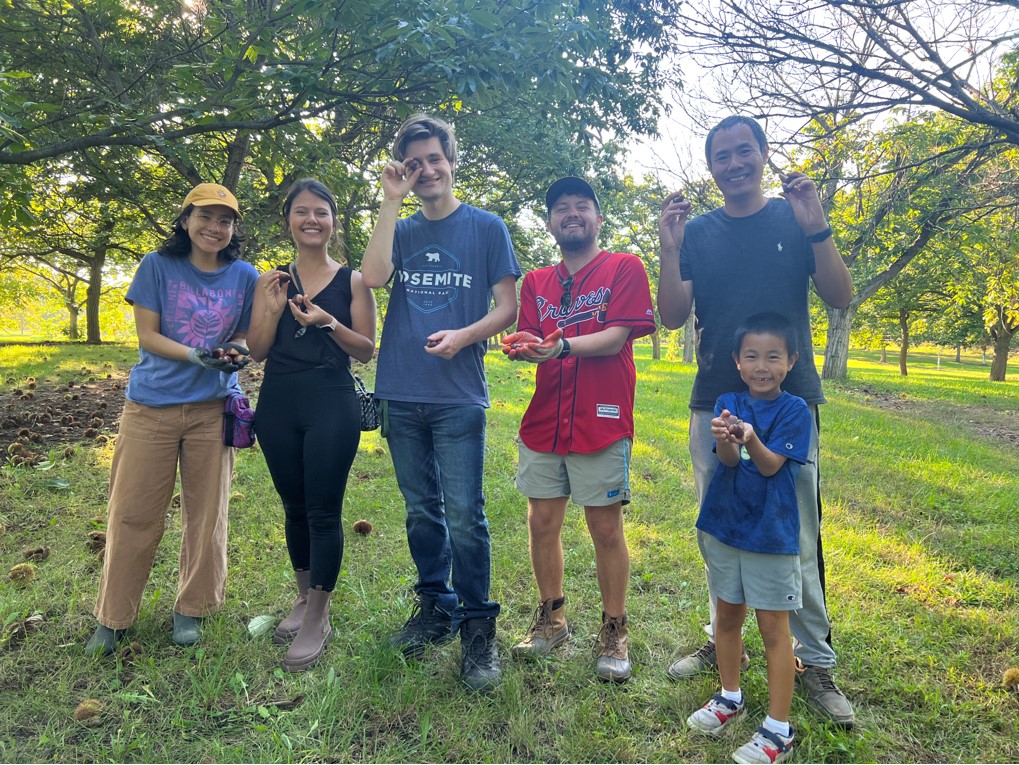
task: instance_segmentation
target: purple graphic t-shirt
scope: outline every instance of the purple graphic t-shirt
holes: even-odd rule
[[[146,308],[160,314],[160,334],[190,347],[212,348],[240,332],[246,332],[249,324],[254,287],[258,276],[255,268],[244,261],[233,261],[212,272],[204,272],[196,268],[187,258],[166,256],[154,252],[146,255],[140,263],[126,296],[128,303]],[[231,391],[239,390],[236,375],[209,370],[186,361],[168,359],[139,348],[140,361],[132,368],[126,393],[127,400],[153,407],[208,401],[225,397]]]

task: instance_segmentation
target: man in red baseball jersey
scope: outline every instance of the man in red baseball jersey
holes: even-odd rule
[[[565,177],[552,184],[546,194],[547,228],[558,244],[563,259],[557,265],[528,272],[522,283],[517,332],[505,338],[504,352],[512,359],[538,363],[535,392],[520,426],[517,486],[528,498],[530,554],[541,601],[528,636],[512,650],[521,656],[544,656],[570,636],[564,608],[564,562],[561,535],[568,498],[583,506],[594,549],[603,609],[596,673],[601,679],[622,682],[631,675],[625,602],[630,563],[622,522],[622,506],[629,502],[629,456],[634,432],[633,413],[636,376],[632,350],[632,340],[652,333],[656,328],[647,274],[641,261],[633,255],[603,251],[596,242],[603,222],[597,197],[591,186],[581,178]]]

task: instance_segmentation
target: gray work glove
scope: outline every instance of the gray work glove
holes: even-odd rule
[[[248,350],[232,343],[224,343],[212,351],[202,348],[191,348],[188,353],[188,359],[192,363],[217,372],[232,373],[238,371],[248,363],[248,358],[238,359],[226,353],[231,349],[246,354]]]

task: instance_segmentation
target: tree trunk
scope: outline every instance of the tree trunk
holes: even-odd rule
[[[695,324],[696,318],[692,310],[684,326],[683,363],[693,363],[695,352]]]
[[[657,330],[651,334],[651,338],[653,353],[653,359],[657,361],[661,359],[661,340],[659,332]]]
[[[102,284],[103,272],[106,256],[106,247],[98,247],[89,262],[89,280],[86,293],[86,344],[97,345],[102,343],[100,324],[100,300],[102,292]]]
[[[352,253],[354,252],[352,244],[352,237],[355,226],[352,220],[352,212],[349,206],[344,209],[341,223],[340,242],[341,254],[346,261],[348,266],[353,269],[360,269],[361,265],[360,261],[354,263]]]
[[[881,349],[880,364],[887,364],[887,348],[883,345]]]
[[[901,308],[899,312],[900,341],[899,356],[899,368],[901,376],[908,376],[907,363],[907,358],[910,339],[909,335],[908,316],[906,309]]]
[[[69,340],[73,342],[79,340],[79,318],[81,305],[77,300],[77,289],[81,281],[79,278],[69,278],[67,282],[60,281],[58,288],[62,297],[62,304],[68,314],[67,336]],[[52,282],[56,286],[58,282]]]
[[[955,360],[957,363],[961,363],[961,344],[957,344],[955,348]]]
[[[1005,323],[1004,318],[999,316],[997,323],[989,330],[994,341],[993,356],[990,371],[989,381],[1005,382],[1009,351],[1011,342],[1019,327],[1011,327]]]
[[[828,327],[825,354],[821,377],[826,380],[843,379],[847,376],[848,358],[848,349],[851,326],[860,305],[854,301],[848,307],[841,309],[826,307],[828,318]]]
[[[68,339],[75,343],[79,338],[78,320],[79,310],[78,304],[68,303],[66,306],[69,314],[68,333]]]
[[[227,163],[221,184],[232,191],[236,191],[242,169],[248,156],[251,139],[251,133],[247,131],[239,131],[228,145]]]

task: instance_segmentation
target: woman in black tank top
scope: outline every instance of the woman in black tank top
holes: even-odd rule
[[[269,270],[258,278],[249,337],[249,350],[256,361],[266,360],[265,374],[256,409],[255,425],[272,479],[284,507],[286,541],[299,592],[291,610],[275,630],[273,642],[290,646],[281,666],[288,671],[302,671],[316,664],[332,632],[328,615],[329,598],[339,575],[343,546],[341,515],[344,490],[360,437],[360,411],[349,369],[351,357],[367,363],[375,354],[376,308],[373,294],[363,283],[360,274],[329,257],[329,246],[338,226],[335,198],[321,182],[308,178],[294,184],[283,206],[284,220],[298,251],[293,263]]]

